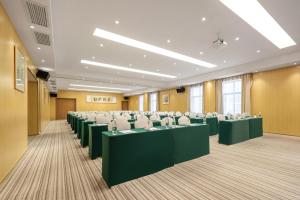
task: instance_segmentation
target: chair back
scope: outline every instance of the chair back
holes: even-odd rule
[[[191,123],[189,118],[185,116],[183,116],[178,119],[178,124],[181,125],[190,125]]]

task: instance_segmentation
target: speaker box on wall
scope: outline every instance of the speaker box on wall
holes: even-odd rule
[[[125,98],[124,96],[124,100],[129,100],[129,97],[126,96]]]
[[[185,88],[184,87],[180,87],[176,89],[177,93],[181,93],[185,92]]]
[[[50,74],[48,72],[44,71],[38,69],[37,73],[36,74],[37,78],[39,78],[45,81],[48,81],[49,77],[50,79]]]
[[[50,95],[50,97],[57,97],[57,93],[51,92]]]

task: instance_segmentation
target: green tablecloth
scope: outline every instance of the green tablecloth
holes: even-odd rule
[[[202,124],[203,122],[203,118],[197,117],[192,117],[194,118],[190,118],[190,121],[193,125],[193,123],[197,123]]]
[[[168,115],[160,115],[160,119],[162,119],[166,117],[168,117]]]
[[[178,128],[172,129],[172,133],[174,141],[174,162],[175,164],[203,156],[209,154],[209,126],[206,124],[194,124],[190,126],[184,126],[180,128]]]
[[[228,120],[220,121],[219,124],[219,143],[228,145],[237,143],[248,140],[249,138],[249,120],[247,119],[242,119],[240,120]]]
[[[108,125],[106,124],[89,124],[89,145],[88,143],[89,149],[89,155],[91,159],[95,159],[102,156],[102,132],[109,130],[108,129]]]
[[[159,130],[152,131],[141,129],[134,129],[135,133],[125,134],[117,131],[115,135],[111,132],[102,132],[102,176],[108,185],[108,187],[153,173],[178,163],[205,155],[209,153],[209,140],[208,125],[204,125],[194,124],[196,125],[186,126],[175,128],[157,127]]]
[[[81,133],[80,142],[82,146],[82,147],[86,147],[88,145],[89,137],[89,129],[88,125],[90,124],[94,124],[95,122],[96,121],[92,121],[86,120],[82,122],[82,126],[81,129],[82,129]]]
[[[82,121],[84,121],[84,119],[82,118],[78,118],[77,121],[77,125],[75,131],[73,132],[77,134],[78,137],[78,134],[81,134],[81,131],[82,127],[81,129],[82,125]]]
[[[263,136],[263,119],[261,118],[249,118],[249,135],[250,139],[258,137]]]
[[[210,125],[209,126],[209,131],[210,135],[216,135],[219,131],[219,125],[218,118],[216,117],[207,117],[206,120],[206,124]]]
[[[154,131],[150,132],[143,129],[134,129],[138,133],[124,134],[119,132],[115,135],[112,135],[112,132],[103,132],[102,137],[102,176],[109,187],[124,182],[150,174],[174,165],[173,151],[174,143],[172,138],[171,129]]]

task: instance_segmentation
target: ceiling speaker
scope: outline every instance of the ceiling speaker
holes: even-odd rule
[[[185,88],[184,87],[180,87],[176,89],[177,93],[184,93],[185,92]]]
[[[44,71],[38,69],[37,74],[36,72],[36,77],[41,79],[45,81],[48,81],[49,77],[50,79],[50,74],[48,72]]]

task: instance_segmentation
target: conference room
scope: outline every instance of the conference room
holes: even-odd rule
[[[298,23],[300,4],[299,0],[191,0],[185,1],[107,0],[0,0],[0,111],[0,200],[18,199],[43,200],[85,199],[128,200],[219,199],[300,199],[300,124],[300,27]]]

